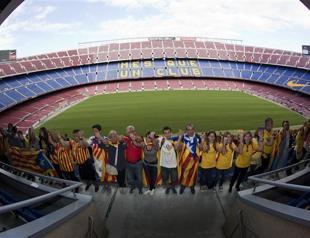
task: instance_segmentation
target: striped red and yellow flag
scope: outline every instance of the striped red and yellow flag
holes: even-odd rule
[[[185,186],[189,187],[195,185],[197,178],[198,175],[199,159],[197,158],[194,159],[193,156],[187,148],[185,144],[183,144],[181,150],[178,154],[178,177],[179,183]],[[197,147],[197,154],[199,157],[200,153],[200,152]]]
[[[51,176],[55,176],[56,172],[49,160],[43,155],[41,151],[37,150],[22,149],[22,148],[15,147],[11,147],[10,150],[11,159],[11,164],[16,167],[25,170],[37,173]]]
[[[97,145],[95,143],[92,147],[93,155],[94,159],[95,159],[100,162],[101,162],[101,168],[99,172],[96,168],[98,174],[101,175],[101,181],[104,182],[115,182],[117,181],[117,177],[113,175],[109,175],[106,171],[106,165],[108,161],[108,159],[105,151]]]

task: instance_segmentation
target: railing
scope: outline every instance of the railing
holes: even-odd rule
[[[153,40],[180,40],[184,41],[189,40],[194,41],[192,40],[199,41],[204,41],[202,42],[209,41],[214,41],[224,43],[237,44],[241,45],[243,44],[243,40],[237,39],[215,38],[207,37],[186,37],[178,36],[174,37],[168,36],[159,36],[155,37],[140,37],[126,38],[122,38],[110,40],[100,40],[96,41],[82,42],[78,43],[79,47],[87,47],[98,46],[115,43],[121,44],[120,43],[141,42],[143,42]]]
[[[289,183],[287,183],[280,181],[274,181],[264,178],[263,177],[275,175],[281,172],[298,167],[303,166],[306,168],[310,168],[310,159],[306,159],[299,162],[289,166],[284,167],[279,169],[264,173],[248,177],[248,180],[253,181],[255,184],[253,191],[254,193],[258,183],[266,184],[286,189],[299,191],[306,192],[310,192],[310,187],[308,186],[301,185]]]
[[[0,214],[16,210],[17,209],[33,205],[37,203],[42,202],[55,197],[61,194],[65,193],[69,191],[73,191],[74,193],[74,190],[82,185],[82,183],[73,181],[65,180],[63,179],[46,176],[21,169],[19,169],[13,166],[0,162],[0,173],[10,173],[14,175],[13,171],[26,174],[32,176],[32,177],[36,177],[44,181],[52,181],[67,185],[69,185],[69,186],[53,191],[43,195],[28,199],[11,204],[2,206],[0,206]]]

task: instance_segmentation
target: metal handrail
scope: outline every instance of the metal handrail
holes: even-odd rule
[[[279,173],[280,172],[297,166],[303,164],[310,162],[310,159],[306,159],[292,165],[288,166],[275,170],[260,174],[248,177],[248,181],[249,180],[260,183],[271,185],[277,187],[294,190],[305,192],[310,192],[310,187],[308,186],[301,185],[288,183],[277,181],[272,181],[267,179],[261,178],[270,175]],[[257,186],[254,186],[254,192],[256,187]]]
[[[55,178],[31,172],[16,168],[16,167],[0,162],[0,165],[9,167],[18,171],[19,171],[33,175],[38,177],[56,181],[61,182],[68,184],[70,184],[70,186],[54,191],[51,192],[37,197],[32,198],[11,204],[3,206],[0,207],[0,214],[1,214],[15,210],[21,208],[28,206],[34,205],[35,204],[55,197],[59,195],[75,189],[81,186],[83,184],[80,182],[70,181],[57,178]],[[2,169],[1,168],[0,171],[2,170],[6,172],[9,172]]]
[[[18,171],[29,174],[30,175],[34,175],[34,176],[50,180],[54,180],[55,181],[72,185],[78,183],[75,181],[67,180],[54,177],[44,175],[29,171],[19,168],[13,166],[2,162],[0,162],[0,169],[3,165],[4,167],[8,167],[17,171]]]

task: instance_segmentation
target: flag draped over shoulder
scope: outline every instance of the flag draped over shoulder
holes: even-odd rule
[[[11,164],[16,167],[25,170],[50,176],[55,176],[56,172],[53,166],[46,156],[45,156],[43,152],[39,150],[33,150],[25,149],[17,147],[12,147],[10,150],[11,160]]]
[[[160,150],[158,150],[157,155],[158,160],[157,163],[157,175],[155,185],[160,186],[162,183],[162,178],[160,164]],[[145,169],[143,165],[143,182],[144,186],[149,186],[150,182],[150,178],[148,177],[146,171],[145,173]],[[144,154],[142,151],[142,160],[144,160]],[[143,162],[144,164],[144,161]]]
[[[117,181],[117,177],[113,175],[108,174],[106,171],[106,165],[108,162],[108,158],[106,152],[96,144],[93,144],[92,148],[93,154],[93,156],[95,160],[95,167],[96,171],[99,175],[101,177],[101,181],[104,182],[115,182]]]
[[[183,142],[181,150],[178,154],[178,177],[179,183],[187,187],[190,187],[195,185],[197,179],[198,173],[199,160],[200,152],[197,147],[195,152],[196,154],[191,153],[191,152]]]

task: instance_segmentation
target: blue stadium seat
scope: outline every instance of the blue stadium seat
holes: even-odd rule
[[[87,79],[86,75],[82,74],[83,75],[76,75],[75,78],[80,84],[84,84],[87,83]]]
[[[45,91],[40,88],[35,84],[31,84],[26,87],[28,88],[32,91],[38,95],[45,93],[47,91]]]
[[[15,103],[16,103],[16,101],[6,95],[2,93],[0,95],[0,102],[1,104],[6,106],[6,107],[11,105]]]
[[[63,78],[58,78],[54,80],[56,81],[56,82],[63,87],[67,87],[72,86]]]
[[[45,82],[54,89],[59,89],[64,88],[54,80],[49,80]]]
[[[30,90],[25,87],[20,87],[16,89],[18,92],[27,97],[31,97],[35,96],[35,93],[31,92]]]
[[[44,82],[38,82],[36,85],[42,89],[46,92],[53,91],[53,88]]]
[[[66,81],[71,85],[78,85],[78,83],[73,76],[67,76],[69,77],[65,77]]]

